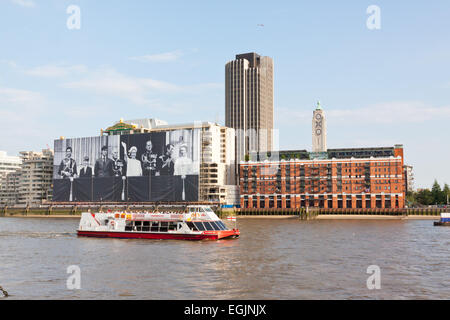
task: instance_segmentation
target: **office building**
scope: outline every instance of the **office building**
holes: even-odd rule
[[[0,188],[0,203],[10,205],[35,205],[44,203],[51,200],[52,196],[53,155],[53,151],[49,149],[45,149],[41,152],[27,151],[20,152],[20,158],[21,164],[16,170],[7,174],[2,180],[3,182]]]
[[[5,178],[8,173],[14,172],[19,169],[22,162],[21,158],[16,156],[10,156],[6,154],[8,153],[4,151],[0,151],[0,187],[2,183],[2,179]]]
[[[312,153],[305,150],[294,150],[280,151],[278,159],[274,158],[262,158],[260,154],[253,154],[248,161],[241,161],[239,165],[239,176],[241,207],[246,208],[298,208],[302,207],[335,208],[403,208],[405,204],[406,189],[404,165],[404,156],[403,145],[397,145],[390,147],[327,149],[326,140],[326,117],[319,102],[313,113],[312,130]]]
[[[240,162],[240,184],[241,204],[242,208],[294,208],[307,207],[330,208],[404,208],[405,188],[402,159],[399,154],[397,157],[366,158],[350,159],[282,160],[275,162]]]
[[[273,146],[273,137],[274,87],[274,73],[273,60],[269,57],[261,56],[255,53],[237,54],[236,59],[226,63],[225,70],[225,126],[236,129],[236,161],[244,160],[245,156],[253,152],[258,152],[271,151]]]
[[[43,149],[42,152],[26,151],[20,152],[22,163],[19,177],[18,196],[17,203],[21,205],[30,205],[41,204],[52,200],[52,186],[53,164],[53,158],[54,154],[52,149]]]

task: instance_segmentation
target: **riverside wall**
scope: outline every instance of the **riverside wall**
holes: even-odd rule
[[[217,212],[220,217],[225,217],[229,215],[235,215],[241,218],[299,218],[303,220],[322,219],[341,219],[345,218],[360,219],[375,219],[379,218],[402,219],[438,219],[441,212],[449,212],[450,209],[436,208],[416,208],[394,209],[330,209],[308,208],[282,209],[277,208],[265,209],[219,209],[217,205],[212,205],[213,209]],[[0,206],[0,216],[6,217],[10,216],[23,217],[79,217],[82,212],[97,212],[118,211],[139,212],[167,208],[173,211],[180,212],[184,212],[186,204],[165,204],[161,205],[153,204],[95,204],[51,204],[35,206]],[[204,203],[195,203],[198,204],[206,204]]]

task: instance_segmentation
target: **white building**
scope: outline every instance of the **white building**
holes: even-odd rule
[[[17,156],[8,156],[6,151],[0,151],[0,187],[2,183],[2,179],[5,178],[8,173],[10,173],[14,172],[19,169],[22,162],[21,158]]]
[[[19,178],[18,195],[17,203],[21,205],[31,205],[40,204],[49,200],[51,200],[52,190],[53,166],[53,160],[54,154],[52,149],[45,149],[41,152],[27,151],[20,152],[23,163],[22,164]]]
[[[405,184],[406,188],[406,192],[414,191],[414,180],[413,167],[409,165],[404,165]]]
[[[8,156],[6,151],[0,151],[0,204],[13,204],[16,202],[17,192],[16,187],[18,183],[18,177],[17,173],[20,170],[22,161],[20,157],[14,156]]]
[[[14,170],[8,170],[1,180],[0,191],[0,204],[13,205],[33,205],[40,204],[51,199],[52,189],[53,163],[53,150],[45,149],[40,152],[26,151],[20,152],[20,157],[13,157],[15,162],[20,164],[14,166]],[[6,167],[11,168],[11,166]]]

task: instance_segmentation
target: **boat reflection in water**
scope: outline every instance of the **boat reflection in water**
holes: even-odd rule
[[[78,230],[77,231],[78,236],[112,238],[143,239],[151,239],[206,240],[233,239],[239,237],[240,233],[237,228],[229,229],[209,206],[199,205],[187,206],[187,212],[183,213],[169,212],[151,212],[133,213],[121,212],[93,213],[87,212],[82,214]]]

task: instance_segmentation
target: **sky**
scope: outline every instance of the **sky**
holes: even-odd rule
[[[421,1],[295,1],[209,1],[29,0],[0,0],[0,113],[1,129],[0,149],[14,155],[23,150],[41,150],[60,137],[79,137],[100,135],[100,131],[121,119],[158,118],[173,124],[197,121],[214,121],[224,124],[225,86],[225,64],[240,53],[253,52],[274,58],[274,127],[278,129],[280,149],[312,149],[311,129],[312,113],[317,101],[321,101],[327,117],[328,148],[392,146],[403,143],[406,163],[414,166],[415,188],[430,187],[436,178],[440,184],[450,183],[450,6],[449,0]],[[372,21],[373,12],[366,12],[372,4],[380,9],[379,29],[368,29],[367,20]],[[74,11],[68,10],[72,4],[79,8],[79,20],[74,20]],[[79,28],[68,28],[78,22]]]

